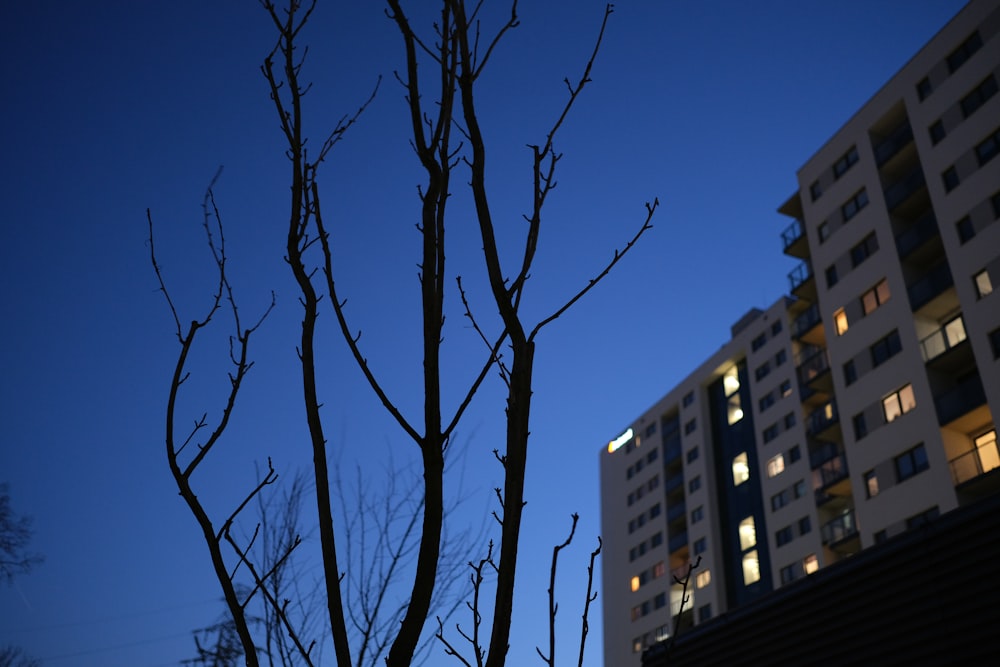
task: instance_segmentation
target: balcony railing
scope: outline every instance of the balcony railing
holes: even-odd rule
[[[797,372],[800,383],[804,385],[826,372],[830,369],[825,348],[816,347],[809,350],[808,354],[802,355],[797,366]]]
[[[783,249],[786,250],[802,237],[804,233],[804,228],[802,223],[799,219],[795,219],[790,225],[783,230],[781,234],[783,245]]]
[[[1000,467],[1000,454],[996,440],[959,456],[949,462],[953,482],[956,486]]]
[[[930,270],[921,278],[908,287],[908,294],[912,310],[915,311],[929,302],[954,284],[952,276],[947,262],[942,262]]]
[[[667,512],[667,522],[670,523],[686,514],[686,503],[682,502],[676,504],[669,504]]]
[[[939,424],[943,426],[951,422],[974,409],[986,403],[985,391],[980,378],[978,374],[974,374],[965,379],[952,389],[934,398]]]
[[[842,453],[826,461],[813,470],[813,485],[818,494],[824,489],[844,479],[848,476],[848,468],[845,454]]]
[[[677,551],[688,544],[688,540],[687,533],[686,530],[671,536],[668,540],[668,551],[671,553]]]
[[[675,438],[671,438],[666,444],[664,448],[664,458],[666,464],[680,457],[681,455],[681,442],[679,437]]]
[[[925,185],[925,177],[919,165],[918,167],[901,180],[886,188],[884,192],[887,208],[890,212],[908,199],[912,195]]]
[[[884,140],[874,148],[874,152],[877,165],[881,166],[895,155],[913,139],[912,129],[907,119],[898,127]]]
[[[831,401],[811,412],[807,417],[806,425],[808,434],[814,436],[822,432],[839,421],[839,417],[835,401]]]
[[[805,334],[822,321],[818,304],[814,302],[807,310],[802,313],[794,320],[792,333],[793,337],[798,338]]]
[[[684,481],[683,472],[679,472],[665,479],[663,495],[669,495],[674,490],[683,485]]]
[[[832,443],[824,443],[818,447],[811,447],[809,456],[810,462],[810,466],[813,470],[826,462],[836,457],[842,453],[842,449],[836,444]]]
[[[803,260],[788,274],[791,290],[793,292],[813,277],[813,271],[809,260]]]
[[[928,362],[967,340],[963,319],[960,315],[920,341],[920,348],[924,362]]]
[[[927,241],[938,235],[939,231],[936,219],[933,213],[928,213],[911,226],[896,237],[896,244],[899,257],[904,259]]]
[[[821,531],[822,541],[824,545],[828,545],[836,543],[854,536],[858,532],[853,510],[848,510],[838,517],[830,521],[822,526]]]

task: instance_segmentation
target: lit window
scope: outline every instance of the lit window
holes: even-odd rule
[[[770,479],[780,474],[784,471],[784,454],[779,454],[767,461],[767,474]]]
[[[848,329],[848,321],[847,316],[843,308],[841,308],[834,313],[834,319],[836,330],[838,335],[843,335]]]
[[[792,391],[791,381],[787,380],[782,382],[779,389],[783,398],[791,395]]]
[[[661,577],[665,574],[665,565],[663,561],[659,561],[653,568],[653,579]]]
[[[738,369],[735,365],[723,374],[723,384],[725,396],[730,396],[740,389],[740,384],[738,374]]]
[[[711,574],[710,570],[705,570],[696,574],[696,587],[699,589],[703,588],[707,586],[711,583]]]
[[[875,471],[869,471],[864,473],[863,477],[865,485],[867,497],[872,498],[878,495],[879,491],[878,480]]]
[[[754,518],[750,516],[741,521],[738,528],[740,543],[740,547],[741,551],[754,547],[756,544],[756,532]]]
[[[749,479],[750,473],[746,451],[738,455],[733,459],[732,470],[734,486],[738,486]]]
[[[737,393],[728,398],[727,403],[727,420],[729,425],[732,425],[742,420],[744,416],[744,413],[742,409],[740,395]]]
[[[757,551],[753,550],[745,554],[742,561],[743,576],[745,585],[750,585],[760,580],[760,571]]]
[[[967,337],[962,317],[959,316],[945,324],[943,328],[946,339],[948,343],[949,347],[953,347],[965,340]]]
[[[815,554],[810,554],[803,560],[803,564],[805,572],[809,574],[816,572],[819,568],[818,559]]]
[[[890,423],[902,415],[912,410],[915,406],[915,400],[912,385],[908,384],[899,390],[883,400],[884,415],[886,423]]]
[[[865,293],[861,299],[865,315],[869,314],[889,299],[890,294],[887,282],[884,278],[873,288]]]
[[[980,298],[987,296],[993,291],[992,283],[989,274],[987,270],[983,270],[975,274],[973,278],[977,293]]]
[[[996,468],[1000,467],[1000,456],[998,456],[997,437],[995,428],[975,438],[974,442],[983,473],[988,472]]]
[[[642,638],[634,638],[632,644],[632,649],[633,653],[640,653],[643,649],[643,645]],[[632,620],[635,620],[636,616],[633,609],[633,616]]]
[[[631,591],[636,592],[640,587],[640,578],[637,576],[633,576],[630,583]]]

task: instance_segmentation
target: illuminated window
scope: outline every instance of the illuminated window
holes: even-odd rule
[[[744,415],[741,405],[740,395],[737,393],[727,398],[727,420],[729,425],[733,425],[743,419]]]
[[[746,451],[738,455],[733,459],[732,470],[734,486],[738,486],[748,480],[750,475]]]
[[[982,298],[990,294],[993,290],[992,283],[988,271],[983,270],[975,274],[973,278],[978,297]]]
[[[912,386],[908,384],[892,394],[883,400],[883,406],[885,419],[886,423],[890,423],[902,415],[912,410],[915,406],[915,401]]]
[[[881,305],[883,305],[890,297],[890,293],[887,282],[884,278],[874,287],[863,294],[861,298],[864,314],[868,315]]]
[[[640,637],[638,638],[634,638],[632,644],[632,649],[633,653],[640,653],[643,649],[643,645],[642,638]],[[636,617],[633,612],[633,621]]]
[[[658,578],[664,575],[666,571],[664,562],[660,561],[655,565],[652,570],[653,574],[653,579]]]
[[[711,574],[710,570],[705,570],[696,574],[696,587],[699,589],[703,588],[707,586],[711,583]]]
[[[949,346],[953,347],[967,338],[962,317],[958,316],[944,325],[944,333]]]
[[[742,561],[743,576],[745,585],[750,585],[760,580],[760,571],[757,551],[753,550],[745,554]]]
[[[878,480],[875,471],[873,470],[864,473],[863,477],[865,485],[867,497],[872,498],[878,495],[879,491]]]
[[[725,396],[728,397],[740,389],[740,384],[738,374],[738,367],[734,365],[723,374],[723,384]]]
[[[988,472],[1000,466],[1000,456],[998,456],[997,437],[995,428],[975,438],[974,442],[983,473]]]
[[[792,391],[792,386],[790,380],[784,380],[781,384],[779,389],[783,398],[791,395]]]
[[[841,308],[834,313],[834,321],[836,329],[838,335],[843,335],[848,329],[848,320],[845,312],[843,308]]]
[[[740,542],[740,547],[741,551],[752,548],[756,545],[756,534],[754,518],[750,516],[740,522],[738,529]]]
[[[780,474],[784,471],[785,463],[783,454],[779,454],[767,461],[767,474],[770,479]]]
[[[640,580],[639,576],[632,576],[630,583],[631,591],[636,592],[640,587]]]
[[[815,554],[810,554],[803,560],[803,564],[805,572],[809,574],[816,572],[819,568],[818,559]]]

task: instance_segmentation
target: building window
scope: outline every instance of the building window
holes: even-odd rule
[[[762,380],[765,377],[770,373],[770,362],[766,362],[755,369],[755,379],[758,381]]]
[[[700,488],[701,484],[700,476],[696,476],[690,480],[688,484],[688,492],[692,493],[696,491]]]
[[[998,130],[992,135],[976,146],[976,154],[980,168],[986,164],[995,157],[1000,150],[1000,130]]]
[[[711,574],[710,570],[706,570],[699,572],[696,576],[696,588],[700,589],[708,586],[711,582]]]
[[[765,443],[769,442],[777,437],[779,432],[777,424],[772,424],[765,428],[763,432],[763,439]]]
[[[791,526],[786,526],[775,532],[775,540],[777,546],[782,546],[792,541],[794,535]]]
[[[739,486],[749,480],[750,472],[746,452],[742,452],[733,459],[732,468],[733,482],[735,486]]]
[[[767,461],[767,477],[772,478],[782,473],[785,467],[784,456],[783,454],[778,454]]]
[[[890,298],[890,293],[886,279],[882,279],[877,285],[863,294],[861,300],[864,314],[867,316]]]
[[[863,413],[859,413],[853,417],[853,428],[856,442],[858,441],[866,436],[868,432],[865,417]]]
[[[661,505],[662,504],[658,503],[650,508],[649,513],[649,518],[655,518],[661,514]]]
[[[793,463],[798,461],[801,457],[801,451],[799,445],[796,445],[788,450],[789,463]]]
[[[811,574],[815,572],[819,569],[818,559],[815,554],[811,554],[804,558],[803,563],[804,569],[807,574]]]
[[[787,350],[783,348],[776,353],[775,358],[775,366],[777,367],[783,365],[787,360]]]
[[[657,459],[658,455],[658,449],[653,449],[647,454],[646,461],[647,463],[651,463]]]
[[[694,447],[686,453],[686,460],[689,464],[698,459],[699,454],[698,447]]]
[[[897,478],[897,482],[902,482],[929,468],[929,464],[923,444],[922,443],[898,456],[894,459]]]
[[[817,229],[818,233],[819,241],[822,245],[829,237],[831,233],[828,223],[824,221],[819,224]]]
[[[700,506],[691,511],[691,523],[694,524],[700,522],[704,517],[704,511],[703,506]]]
[[[927,524],[928,523],[939,516],[939,510],[937,506],[935,506],[923,512],[922,512],[907,519],[907,530],[911,530]]]
[[[888,537],[886,530],[883,529],[878,531],[873,534],[873,539],[876,544],[880,544],[886,541]]]
[[[661,592],[654,597],[654,605],[653,605],[655,609],[660,609],[666,606],[666,594]]]
[[[982,298],[988,295],[993,291],[991,279],[988,271],[984,269],[973,276],[974,283],[978,297]]]
[[[781,383],[779,390],[782,397],[788,397],[792,392],[791,380],[786,380]]]
[[[758,556],[756,549],[744,554],[742,561],[744,584],[748,586],[760,580],[760,572]]]
[[[941,141],[946,135],[945,129],[941,120],[936,120],[928,129],[933,146]]]
[[[865,485],[866,495],[867,498],[873,498],[878,495],[879,489],[877,476],[874,470],[870,470],[863,474],[863,480]]]
[[[996,80],[992,74],[978,85],[975,89],[962,99],[960,103],[964,118],[968,118],[996,93],[998,89]]]
[[[753,516],[749,516],[740,522],[738,529],[740,544],[740,550],[744,551],[753,547],[756,545],[756,535],[755,522]]]
[[[988,335],[994,359],[1000,359],[1000,327],[991,331]]]
[[[811,199],[814,203],[822,194],[822,189],[817,179],[817,181],[812,182],[809,188]]]
[[[791,428],[795,425],[796,421],[795,414],[793,413],[787,413],[783,419],[784,427],[786,431]]]
[[[796,563],[782,568],[780,571],[780,575],[782,586],[792,582],[796,577]]]
[[[801,518],[798,522],[799,534],[804,535],[808,534],[811,530],[811,521],[809,515]]]
[[[932,91],[932,87],[927,77],[925,77],[919,81],[916,87],[918,97],[919,101],[922,101],[930,95]]]
[[[825,271],[825,277],[828,289],[836,285],[839,279],[836,267],[836,265],[830,265]]]
[[[772,337],[775,336],[782,331],[782,322],[779,320],[772,323],[771,328],[771,333]]]
[[[699,607],[698,612],[698,619],[699,623],[707,621],[711,619],[712,615],[711,604],[706,604]]]
[[[774,404],[776,400],[773,392],[769,393],[760,399],[759,404],[759,411],[763,412]]]
[[[837,335],[843,335],[849,329],[848,319],[844,309],[840,307],[834,314],[834,322]]]
[[[982,47],[982,41],[978,31],[975,31],[957,48],[953,52],[947,56],[947,64],[949,69],[949,73],[953,73],[958,69],[975,53]]]
[[[794,492],[794,497],[797,499],[805,496],[806,490],[805,480],[800,480],[796,482],[793,488]]]
[[[693,403],[694,399],[694,395],[693,391],[688,391],[684,396],[682,400],[682,407],[688,407]]]
[[[663,532],[656,532],[650,539],[650,543],[653,548],[660,546],[663,542]]]
[[[707,547],[706,544],[706,538],[703,537],[696,540],[693,545],[693,551],[694,555],[698,555],[705,552]]]
[[[656,563],[652,569],[652,576],[654,579],[662,577],[666,572],[665,565],[663,561],[659,561],[661,562]]]
[[[637,592],[641,585],[640,578],[639,576],[632,576],[630,582],[630,590],[633,592]]]
[[[879,248],[876,236],[874,232],[869,234],[858,244],[851,248],[850,255],[851,253],[852,267],[856,267],[855,268],[876,252]]]
[[[872,345],[870,349],[873,367],[877,367],[901,351],[901,341],[897,330],[894,329],[892,332]]]
[[[902,415],[915,408],[915,401],[913,389],[911,384],[908,384],[903,387],[889,396],[883,399],[883,410],[886,423],[890,423]]]
[[[692,419],[686,423],[684,427],[684,431],[685,435],[689,435],[696,430],[696,419]]]
[[[869,200],[865,189],[863,188],[856,193],[846,202],[841,207],[842,220],[846,223],[850,220],[868,204]]]
[[[854,361],[850,360],[843,365],[843,370],[845,385],[849,386],[857,380],[857,373]]]
[[[656,423],[654,422],[648,425],[645,430],[644,436],[649,437],[656,433]]]
[[[957,171],[954,165],[952,165],[945,170],[942,174],[942,181],[946,192],[949,192],[956,188],[960,183],[960,179]]]
[[[956,227],[960,243],[964,244],[965,243],[975,236],[975,230],[969,215],[965,216],[956,223]]]
[[[771,497],[771,501],[772,511],[776,511],[791,502],[791,493],[790,489],[785,489]]]
[[[637,638],[634,638],[632,642],[632,653],[640,653],[643,649],[643,642],[641,637]],[[635,621],[635,616],[633,616],[632,620]]]
[[[756,351],[762,347],[763,347],[766,342],[766,334],[762,333],[756,337],[752,340],[751,345],[752,351]]]
[[[838,179],[854,164],[858,161],[858,154],[856,146],[852,146],[842,157],[835,162],[833,169],[835,178]]]

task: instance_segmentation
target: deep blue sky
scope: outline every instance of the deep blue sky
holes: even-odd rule
[[[254,372],[219,465],[195,480],[213,507],[227,507],[253,476],[253,464],[271,454],[283,474],[309,461],[296,393],[294,346],[299,309],[281,247],[288,182],[277,125],[258,66],[274,40],[268,20],[256,2],[39,2],[5,3],[0,28],[0,66],[5,90],[0,108],[0,275],[5,295],[0,371],[0,481],[9,481],[15,508],[35,516],[34,548],[48,557],[43,567],[0,591],[0,643],[16,642],[49,665],[170,666],[191,655],[190,630],[216,618],[219,593],[196,529],[168,474],[162,444],[164,401],[177,345],[147,257],[145,208],[154,211],[161,261],[186,321],[206,302],[208,267],[198,224],[201,194],[219,164],[226,167],[216,193],[226,221],[234,281],[247,313],[263,307],[272,288],[279,305],[259,335]],[[548,557],[574,510],[582,514],[575,548],[564,558],[562,590],[575,592],[599,524],[597,450],[726,340],[730,325],[751,307],[768,305],[785,291],[791,262],[781,256],[779,234],[788,221],[774,211],[796,189],[795,170],[965,3],[958,0],[699,2],[619,1],[589,87],[562,133],[560,185],[552,195],[526,305],[528,316],[545,316],[595,274],[641,222],[645,201],[660,197],[655,227],[610,278],[539,338],[522,573],[510,664],[531,664],[543,633]],[[335,237],[340,286],[367,357],[404,412],[419,418],[415,186],[421,179],[407,144],[402,92],[390,73],[401,65],[400,39],[378,3],[324,2],[310,28],[308,127],[317,139],[367,95],[379,73],[386,78],[373,106],[323,168],[324,203]],[[600,22],[603,2],[581,0],[558,12],[552,3],[524,2],[521,25],[499,49],[480,95],[499,220],[512,240],[530,203],[527,143],[540,143],[565,94],[561,78],[578,76]],[[328,434],[346,457],[381,465],[389,449],[404,461],[414,448],[380,410],[332,329],[322,360]],[[502,445],[502,400],[493,379],[465,419],[460,438],[468,440],[465,486],[476,489],[466,509],[481,522],[500,474],[489,451]],[[461,216],[468,197],[457,193],[449,261],[474,291],[474,308],[490,321],[478,240]],[[452,303],[445,331],[452,398],[480,363],[482,349]],[[587,665],[601,664],[600,609],[594,608]],[[579,593],[561,611],[567,623],[578,615]],[[192,414],[217,407],[194,398],[186,406]],[[576,639],[566,634],[561,657],[571,656]],[[450,664],[437,653],[430,664]]]

